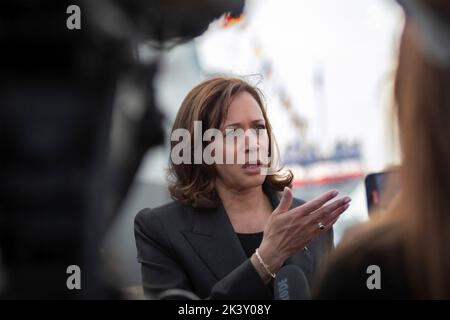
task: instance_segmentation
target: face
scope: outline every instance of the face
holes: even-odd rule
[[[259,186],[263,184],[266,176],[261,174],[261,168],[263,168],[263,163],[267,163],[267,159],[269,150],[269,138],[263,114],[260,107],[257,102],[249,92],[242,92],[234,97],[229,107],[227,116],[220,129],[223,133],[223,153],[224,159],[234,159],[231,165],[228,161],[223,164],[216,164],[217,176],[217,183],[220,183],[229,188],[241,190]]]

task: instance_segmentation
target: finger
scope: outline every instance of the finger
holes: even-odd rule
[[[339,218],[341,214],[342,214],[349,208],[349,204],[347,204],[345,205],[340,207],[335,210],[327,217],[321,222],[326,226],[332,221],[337,218]]]
[[[292,191],[289,187],[285,187],[283,191],[281,199],[279,204],[275,210],[274,211],[275,215],[276,214],[282,213],[288,211],[292,203],[293,199]]]
[[[346,204],[350,203],[351,199],[350,197],[345,197],[343,198],[335,201],[327,205],[322,207],[319,209],[315,211],[310,215],[312,220],[316,222],[317,222],[327,218],[330,215],[336,210],[341,207],[346,205]]]
[[[324,229],[322,230],[321,231],[321,232],[325,232],[331,229],[340,217],[340,215],[337,216],[327,224],[326,224]]]
[[[348,209],[349,205],[350,204],[347,204],[343,206],[336,209],[334,213],[330,216],[328,220],[322,223],[324,226],[323,230],[319,228],[319,224],[318,222],[314,222],[310,227],[311,229],[310,234],[311,240],[321,235],[321,234],[330,230],[340,217],[340,216],[344,211]]]
[[[312,200],[307,202],[300,206],[299,206],[292,210],[293,212],[302,214],[303,215],[308,214],[317,210],[323,206],[324,204],[338,195],[338,191],[336,190],[331,190]]]
[[[326,224],[324,224],[324,228],[322,229],[319,228],[317,223],[312,226],[314,228],[312,232],[313,236],[312,237],[313,239],[326,232],[332,228],[335,223],[336,223],[340,216],[341,215],[338,215],[336,216]]]
[[[296,212],[300,212],[303,214],[309,214],[317,210],[330,200],[337,196],[339,192],[336,190],[331,190],[313,199],[294,209]]]

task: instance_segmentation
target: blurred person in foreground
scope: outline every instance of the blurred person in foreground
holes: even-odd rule
[[[245,153],[245,163],[219,164],[207,164],[202,160],[201,164],[176,164],[171,156],[170,171],[174,180],[169,190],[174,202],[152,209],[144,209],[137,214],[135,221],[135,235],[139,261],[142,266],[143,289],[149,297],[160,295],[166,290],[181,289],[191,292],[201,298],[216,299],[274,299],[274,290],[271,286],[277,272],[284,265],[296,265],[310,282],[321,260],[326,257],[333,244],[332,226],[349,205],[350,199],[347,197],[325,204],[339,193],[334,189],[307,203],[293,197],[290,187],[293,176],[291,172],[283,172],[277,169],[270,175],[264,174],[261,156],[272,156],[274,152],[272,131],[260,91],[246,81],[235,78],[216,77],[208,80],[193,88],[185,98],[177,115],[172,132],[182,128],[195,137],[194,121],[202,121],[202,135],[206,129],[215,128],[221,133],[215,142],[223,142],[222,148],[215,149],[224,154],[231,154],[234,160],[239,152]],[[258,134],[257,143],[251,145],[249,136],[245,136],[243,143],[228,143],[226,136],[236,137],[245,131]],[[191,144],[189,157],[193,157],[195,147]],[[202,151],[213,142],[203,142]],[[258,154],[257,161],[252,164],[250,159]],[[172,141],[172,152],[179,141]]]
[[[450,127],[448,122],[450,118],[450,7],[449,0],[419,1],[399,1],[406,13],[406,21],[402,35],[395,91],[403,160],[400,170],[401,192],[392,202],[389,211],[379,215],[344,239],[332,257],[314,293],[315,298],[322,299],[350,298],[369,299],[450,299],[450,258],[448,246],[450,242]],[[376,272],[374,268],[379,268],[378,288],[372,288],[374,278],[368,279]]]
[[[160,51],[198,36],[204,32],[212,21],[226,14],[231,18],[241,15],[245,0],[211,0],[207,1],[185,0],[160,1],[156,0],[33,0],[0,1],[0,41],[2,45],[0,67],[0,299],[100,299],[127,298],[119,288],[123,273],[113,265],[113,254],[104,250],[103,241],[111,223],[115,220],[147,150],[163,142],[164,134],[162,123],[164,116],[157,103],[155,85],[160,62]]]

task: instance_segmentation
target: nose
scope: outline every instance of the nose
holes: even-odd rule
[[[258,152],[260,146],[259,145],[259,139],[258,135],[255,130],[248,130],[247,133],[249,133],[245,135],[245,152],[248,153],[254,152]]]

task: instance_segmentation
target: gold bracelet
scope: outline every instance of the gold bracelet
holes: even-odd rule
[[[266,272],[273,278],[277,277],[276,276],[276,274],[271,272],[269,266],[265,263],[264,262],[261,257],[259,253],[258,247],[255,252],[256,255],[259,262],[263,267]]]

